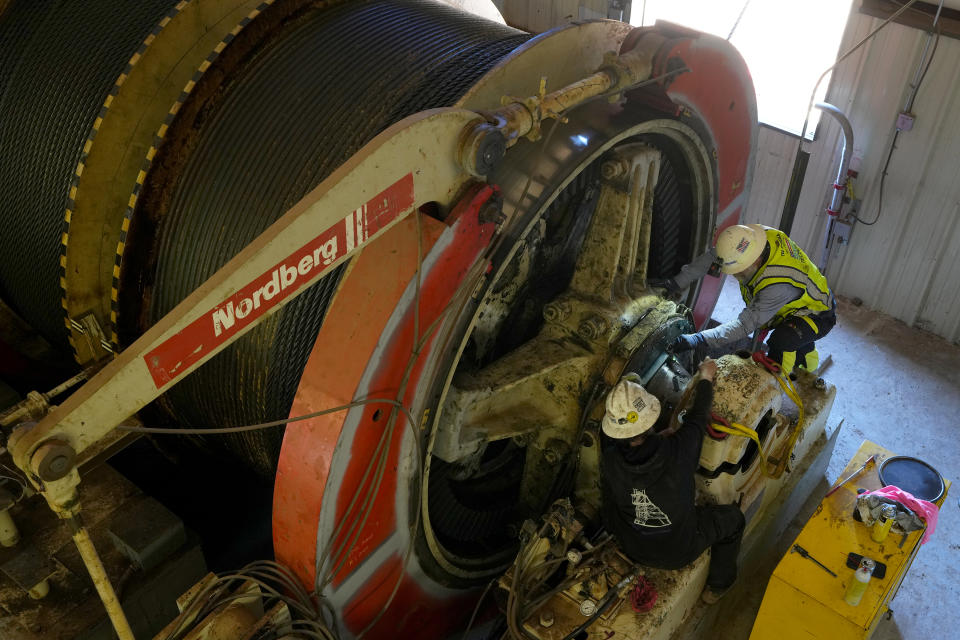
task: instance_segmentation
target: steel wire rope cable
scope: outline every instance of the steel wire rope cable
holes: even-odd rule
[[[370,404],[392,404],[391,418],[395,416],[398,411],[403,412],[413,436],[414,445],[417,452],[418,486],[422,492],[422,452],[419,446],[419,439],[411,412],[396,399],[370,398],[284,420],[238,427],[217,428],[209,430],[203,429],[170,429],[122,426],[121,429],[143,433],[181,435],[185,433],[206,433],[223,434],[252,431],[281,426],[289,422],[294,422]],[[360,482],[361,487],[365,485],[375,459],[377,462],[377,473],[366,495],[370,499],[377,495],[388,450],[386,443],[391,442],[395,418],[381,435],[377,448],[379,455],[375,452]],[[398,579],[390,595],[378,614],[357,637],[360,638],[377,623],[382,615],[388,608],[396,594],[403,577],[403,571],[409,560],[415,537],[411,533],[411,541],[405,551]],[[349,531],[356,530],[348,545],[340,545],[343,551],[341,564],[347,557],[372,510],[373,500],[364,500],[362,516],[352,519]],[[330,621],[323,621],[328,632],[324,637],[335,638],[340,637],[332,627],[336,624],[333,611],[321,594],[322,588],[315,587],[312,594],[330,615]],[[330,540],[335,540],[341,527],[349,521],[346,515],[340,522]],[[414,533],[419,525],[420,509],[417,509],[413,527]],[[351,514],[358,492],[345,513]],[[412,356],[411,361],[415,361],[416,356]]]
[[[849,213],[853,218],[862,224],[869,226],[875,225],[880,219],[882,212],[883,196],[885,181],[890,163],[895,149],[899,134],[901,130],[896,127],[890,146],[880,177],[878,192],[878,196],[877,213],[874,220],[868,222],[862,219],[854,213]],[[940,40],[941,30],[939,24],[936,27],[936,38],[932,50],[920,77],[914,90],[914,98],[919,91],[931,65]]]
[[[365,499],[365,504],[360,507],[364,512],[362,519],[353,534],[353,539],[347,547],[342,546],[341,561],[327,571],[328,577],[323,581],[328,584],[332,577],[341,566],[348,555],[349,551],[363,527],[363,524],[369,514],[369,510]],[[385,613],[397,592],[397,590],[402,579],[402,570],[401,575],[395,583],[391,594],[388,598],[387,602],[380,610],[377,616],[363,629],[358,637],[362,637],[368,631],[378,622],[381,616]],[[409,377],[409,370],[418,355],[424,340],[431,334],[432,327],[423,333],[423,337],[415,352],[408,363],[408,369],[404,376],[405,380]],[[650,80],[639,83],[628,88],[631,88],[659,80],[687,70],[688,69],[679,69]],[[401,568],[405,566],[412,551],[414,539],[411,535],[411,539],[405,552]],[[382,471],[380,467],[381,462],[378,459],[378,466],[374,481],[374,487],[378,486],[382,475]],[[555,120],[548,134],[546,146],[549,142],[555,128],[559,121]],[[368,476],[372,463],[371,459],[360,485],[364,485]],[[390,439],[389,436],[392,432],[392,424],[390,428],[386,433],[388,437],[382,438],[378,445],[378,449],[385,441]],[[415,530],[419,527],[420,510],[418,509],[416,514],[415,523],[413,529]],[[596,98],[603,98],[620,93],[623,90],[615,90]],[[522,195],[519,201],[522,201],[525,196],[530,185],[530,179],[529,177]],[[367,498],[370,499],[376,495],[376,490],[374,489],[367,493]],[[418,265],[417,278],[417,289],[419,292],[419,276],[420,270]],[[441,317],[449,310],[449,302],[442,312]],[[346,512],[352,511],[352,507],[356,499],[356,494],[354,500],[348,508]],[[415,326],[419,321],[417,315],[415,314]],[[334,535],[330,537],[335,539],[339,531],[335,531]],[[419,304],[415,304],[415,311],[419,311]],[[423,480],[421,475],[421,485],[420,487],[421,493]],[[325,585],[323,585],[318,588],[319,593]],[[343,525],[345,521],[343,519],[338,527]],[[318,570],[317,574],[319,577],[320,573]]]
[[[423,260],[420,227],[420,215],[418,211],[417,216],[418,262],[415,280],[414,324],[416,336],[420,336],[408,362],[404,378],[404,386],[409,376],[410,369],[418,358],[421,350],[436,325],[450,311],[453,300],[449,301],[438,315],[438,317],[422,335],[418,332],[419,322],[419,310],[420,280]],[[415,545],[415,536],[411,535],[401,563],[401,570],[389,597],[378,613],[359,634],[357,638],[362,638],[369,630],[373,628],[388,609],[402,581],[403,573]],[[418,456],[420,461],[419,494],[423,494],[426,473],[424,467],[424,453],[418,449]],[[548,147],[559,120],[555,119],[538,154],[542,155],[544,148]],[[418,531],[422,508],[417,508],[412,532]],[[518,202],[522,202],[530,186],[532,178],[528,176],[523,192]],[[468,629],[472,624],[483,597],[482,595],[468,625]],[[348,555],[348,551],[344,551],[342,555],[345,559]],[[493,583],[491,582],[484,592],[484,596]],[[369,495],[376,496],[376,490],[372,490]],[[397,399],[403,394],[402,388]],[[329,571],[331,576],[336,570]],[[415,502],[420,504],[419,497]],[[408,414],[408,422],[412,423]],[[336,532],[331,538],[336,538]],[[322,589],[317,588],[317,594]],[[357,533],[362,529],[362,524]]]
[[[498,60],[531,36],[439,4],[367,0],[307,11],[280,31],[223,84],[220,96],[197,130],[195,142],[180,171],[155,189],[167,189],[161,204],[154,262],[147,269],[152,295],[146,305],[149,322],[155,322],[378,133],[400,118],[430,108],[451,105]],[[171,390],[160,403],[176,421],[186,424],[246,424],[288,412],[316,337],[345,267],[341,267]],[[275,470],[282,433],[244,433],[225,442],[227,448],[269,478]]]
[[[422,470],[422,453],[419,447],[415,423],[409,410],[395,399],[369,398],[291,418],[258,424],[224,428],[204,429],[154,428],[146,427],[122,426],[117,428],[129,431],[153,434],[182,435],[185,433],[224,434],[253,431],[282,426],[286,424],[369,404],[388,404],[393,407],[392,416],[398,411],[404,412],[411,431],[417,454],[417,468]],[[411,543],[405,552],[401,567],[400,576],[386,604],[382,607],[380,615],[369,624],[368,628],[373,626],[392,601],[396,593],[403,575],[403,569],[407,564],[412,548]],[[328,612],[331,618],[330,622],[324,621],[324,625],[329,629],[335,625],[332,609],[322,596],[319,589],[315,588],[312,594]],[[381,474],[375,481],[367,495],[375,497],[382,475],[382,460],[385,460],[385,454],[380,454],[378,464]],[[392,438],[392,424],[390,429],[385,429],[378,444],[378,449]],[[357,531],[357,535],[361,531],[372,506],[371,500],[364,515]],[[365,486],[374,457],[371,459],[360,485]],[[346,558],[355,540],[355,537],[344,551],[344,558]],[[419,509],[417,509],[414,530],[419,526]],[[334,638],[338,637],[336,630],[330,629],[329,637]],[[422,491],[422,471],[418,483]],[[338,526],[338,530],[348,519],[344,518]],[[365,628],[358,638],[367,632]],[[347,514],[352,511],[352,502]],[[330,539],[336,539],[336,533]],[[171,639],[176,639],[176,634]],[[415,539],[411,534],[411,540]]]
[[[63,245],[64,219],[71,181],[84,152],[84,145],[107,97],[133,54],[163,17],[176,6],[179,0],[143,0],[119,5],[113,0],[68,1],[64,0],[16,0],[0,19],[0,139],[0,189],[5,193],[0,212],[5,223],[0,229],[0,297],[58,350],[69,353],[62,301],[60,257]]]

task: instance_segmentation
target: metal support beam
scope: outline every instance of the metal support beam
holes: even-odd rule
[[[938,7],[936,3],[917,2],[910,9],[893,20],[898,24],[930,32],[934,27],[934,21],[937,15]],[[898,10],[902,8],[902,3],[889,0],[863,0],[860,9],[860,13],[874,17],[885,19],[889,18]],[[941,35],[960,40],[960,11],[948,8],[943,8],[936,23]]]

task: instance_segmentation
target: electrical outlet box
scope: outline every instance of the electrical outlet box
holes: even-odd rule
[[[841,220],[836,220],[830,233],[833,237],[833,245],[838,252],[849,243],[852,226],[853,225],[849,222]]]
[[[913,128],[915,117],[912,113],[902,112],[897,115],[896,128],[901,131],[909,131]]]

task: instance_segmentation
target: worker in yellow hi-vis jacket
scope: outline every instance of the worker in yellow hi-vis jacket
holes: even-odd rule
[[[713,263],[718,263],[720,271],[732,275],[738,280],[745,307],[736,320],[697,333],[678,336],[671,346],[675,353],[701,346],[713,350],[722,349],[742,340],[756,330],[773,329],[768,341],[768,356],[782,365],[784,373],[790,373],[795,366],[812,371],[818,367],[819,359],[814,342],[828,333],[836,323],[836,302],[825,278],[794,241],[781,231],[755,224],[731,226],[720,233],[715,248],[686,265],[679,274],[659,284],[672,291],[684,289],[707,273]]]

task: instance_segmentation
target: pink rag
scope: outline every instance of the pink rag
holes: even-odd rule
[[[938,517],[939,509],[934,503],[916,498],[911,494],[893,485],[890,485],[878,490],[867,493],[877,495],[899,502],[912,510],[921,518],[925,521],[927,526],[920,544],[925,544],[936,529],[936,525]]]

